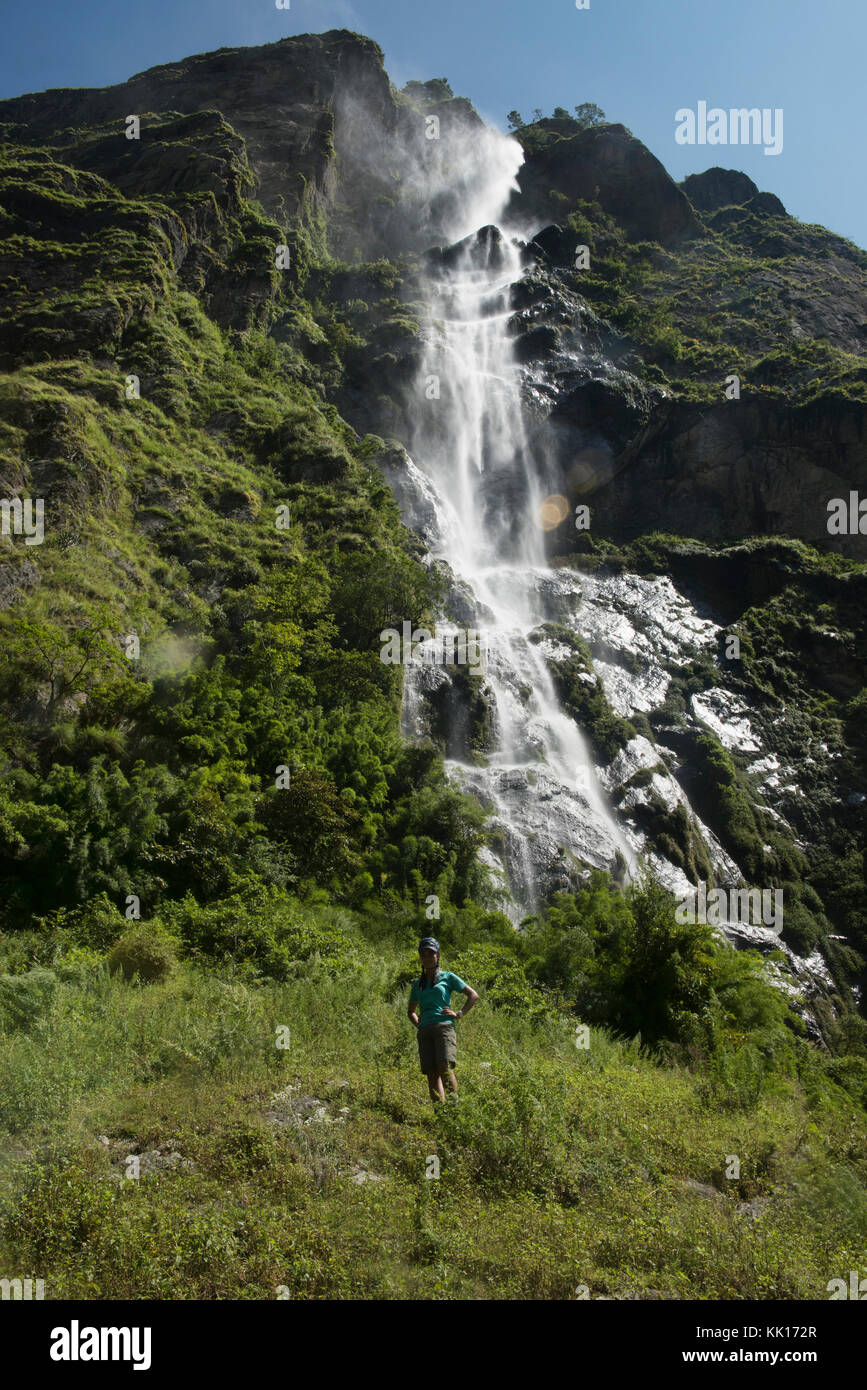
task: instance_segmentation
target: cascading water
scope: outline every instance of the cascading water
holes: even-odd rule
[[[541,521],[544,489],[530,458],[522,414],[519,372],[508,331],[510,286],[521,274],[518,250],[490,227],[468,242],[449,269],[430,277],[429,291],[430,320],[416,397],[409,484],[426,517],[422,530],[432,558],[446,562],[453,574],[461,621],[482,633],[487,643],[486,696],[492,709],[493,732],[484,766],[460,755],[446,759],[449,775],[493,808],[502,839],[502,863],[519,915],[538,906],[542,888],[567,887],[584,864],[624,871],[635,857],[613,818],[597,782],[586,742],[573,720],[560,708],[545,658],[546,640],[530,640],[534,630],[551,617],[550,599],[558,584],[545,562]],[[407,673],[405,730],[411,734],[429,670],[411,666]]]

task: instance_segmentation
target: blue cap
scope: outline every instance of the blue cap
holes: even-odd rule
[[[419,943],[419,952],[425,948],[430,948],[437,952],[440,950],[439,943],[435,938],[429,936],[421,939]]]

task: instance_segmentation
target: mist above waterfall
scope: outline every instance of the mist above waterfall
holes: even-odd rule
[[[353,202],[353,216],[343,237],[361,255],[424,250],[431,245],[451,243],[482,226],[498,221],[512,192],[517,189],[516,175],[525,157],[520,142],[483,122],[468,102],[458,99],[442,102],[428,112],[409,104],[399,104],[388,121],[373,118],[369,91],[349,88],[340,91],[335,107],[334,136],[340,167],[340,198]],[[370,215],[369,203],[375,203],[375,215]],[[358,216],[363,203],[368,215]]]

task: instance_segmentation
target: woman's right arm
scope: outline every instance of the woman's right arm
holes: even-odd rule
[[[413,1024],[413,1026],[417,1028],[419,1024],[419,1019],[417,1013],[416,1014],[411,991],[410,999],[407,1011],[407,1016]]]

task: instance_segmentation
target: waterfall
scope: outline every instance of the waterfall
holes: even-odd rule
[[[548,621],[563,623],[603,654],[594,663],[607,698],[623,717],[660,706],[669,682],[669,663],[682,664],[699,649],[716,649],[722,628],[697,612],[666,578],[579,574],[545,563],[544,528],[557,474],[550,461],[529,447],[523,403],[538,392],[538,380],[517,361],[509,331],[513,285],[523,274],[517,241],[472,216],[481,211],[500,220],[518,163],[501,150],[496,160],[479,153],[487,171],[474,206],[465,203],[471,234],[444,253],[431,255],[424,290],[427,311],[420,365],[406,403],[410,457],[386,471],[406,519],[426,545],[429,564],[442,564],[449,579],[444,630],[477,629],[487,640],[485,677],[469,682],[452,668],[422,663],[406,666],[402,726],[410,740],[444,734],[449,779],[491,808],[492,849],[481,854],[512,894],[501,905],[516,925],[556,889],[574,889],[592,866],[611,871],[622,881],[635,871],[638,853],[677,898],[694,888],[684,869],[652,844],[627,808],[647,805],[648,790],[672,812],[683,805],[707,850],[716,884],[738,886],[743,873],[694,810],[666,761],[676,762],[677,751],[637,736],[607,765],[596,766],[584,735],[559,702],[546,658],[568,654],[539,630]],[[724,920],[720,930],[727,940],[786,955],[781,987],[803,998],[798,1006],[811,1033],[820,1032],[805,1000],[831,983],[821,956],[802,959],[764,927]],[[622,824],[615,820],[602,788],[622,786],[637,773],[650,774],[653,787],[632,788]],[[470,738],[471,702],[486,706],[491,718],[481,741]],[[709,713],[695,695],[687,720],[700,730]],[[730,718],[720,736],[743,743],[745,731]],[[458,162],[462,191],[472,187],[467,152]]]
[[[459,754],[445,760],[450,778],[492,808],[502,850],[491,862],[503,870],[515,902],[508,909],[515,920],[538,907],[545,890],[573,885],[587,866],[627,869],[635,857],[606,804],[584,735],[559,704],[545,658],[546,640],[529,640],[536,629],[557,614],[550,602],[579,593],[574,577],[546,566],[542,522],[546,490],[530,455],[522,410],[520,372],[508,331],[511,285],[522,274],[518,249],[492,226],[465,241],[427,280],[429,319],[425,329],[423,358],[412,399],[411,463],[401,491],[414,494],[413,511],[432,558],[446,563],[454,576],[451,617],[484,634],[488,652],[483,696],[491,709],[493,732],[484,762]],[[431,688],[431,671],[408,667],[403,725],[407,734],[417,733],[422,694]]]

